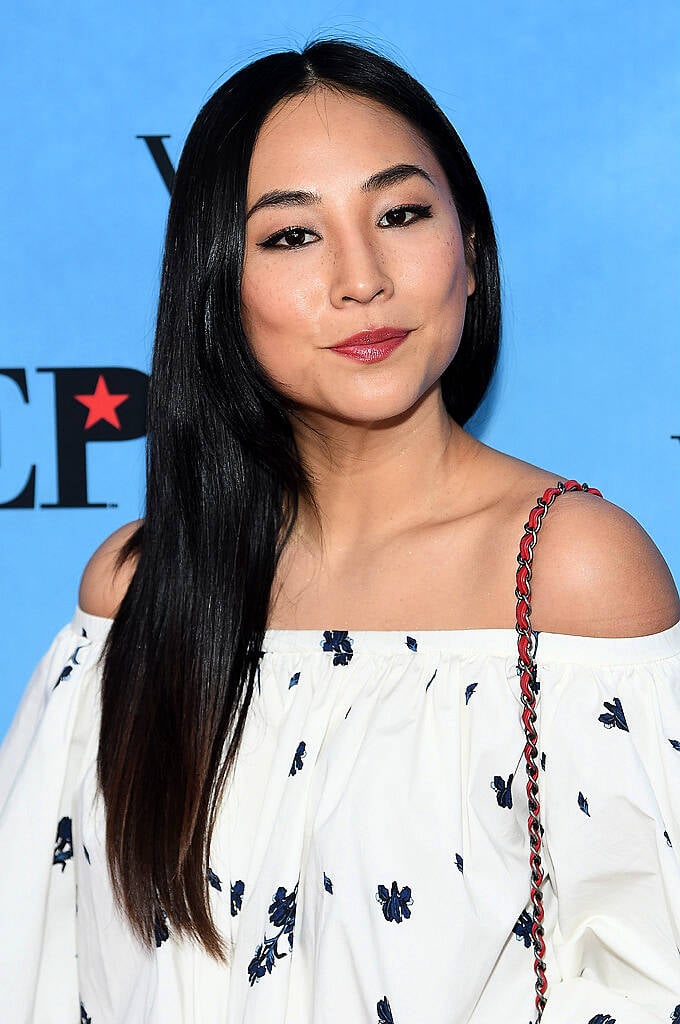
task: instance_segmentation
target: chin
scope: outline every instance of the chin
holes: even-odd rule
[[[355,399],[339,403],[335,402],[324,405],[317,403],[313,408],[314,412],[344,423],[368,426],[391,423],[407,417],[424,396],[422,391],[405,395],[403,391],[399,394],[358,394]]]

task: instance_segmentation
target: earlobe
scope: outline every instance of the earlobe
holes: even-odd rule
[[[475,292],[476,284],[476,279],[474,269],[474,267],[468,263],[466,267],[467,273],[467,294],[468,298]]]

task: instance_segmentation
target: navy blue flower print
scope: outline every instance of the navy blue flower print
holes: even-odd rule
[[[417,650],[417,640],[410,636],[406,636],[406,645],[411,651],[416,652]]]
[[[230,885],[230,891],[231,915],[234,918],[242,908],[242,902],[245,889],[244,883],[242,880],[238,880]]]
[[[86,846],[83,843],[83,850],[86,860],[88,864],[91,864],[90,856]]]
[[[300,672],[298,670],[290,679],[288,687],[289,689],[297,685],[299,681],[300,676]]]
[[[427,691],[434,680],[436,676],[437,672],[437,670],[436,669],[434,673],[426,685],[426,693]]]
[[[81,1000],[80,1003],[80,1024],[91,1024],[91,1017],[87,1015],[87,1012]]]
[[[471,697],[475,691],[478,685],[477,682],[475,682],[468,685],[465,690],[465,702],[466,706],[468,705]]]
[[[324,888],[329,894],[333,894],[333,885],[332,881],[324,871],[324,876],[323,880]]]
[[[602,1014],[597,1014],[593,1017],[591,1019],[587,1024],[616,1024],[616,1020],[607,1013],[600,1013]]]
[[[667,830],[664,830],[664,836],[666,840],[666,842],[669,847],[672,847],[672,843],[671,841]]]
[[[85,644],[79,644],[72,653],[67,663],[53,687],[53,691],[63,681],[67,680],[70,676],[73,670],[73,666],[81,665],[80,664],[77,659],[78,654],[84,647],[89,646],[89,642]],[[87,638],[85,631],[83,628],[83,637]]]
[[[284,934],[288,936],[289,949],[292,953],[297,900],[298,884],[294,888],[289,895],[284,887],[279,887],[273,897],[268,911],[270,922],[280,930],[276,934],[268,939],[265,934],[263,943],[258,945],[254,955],[248,966],[248,975],[251,986],[261,979],[267,973],[271,973],[277,959],[281,959],[287,955],[286,951],[279,952],[278,943]]]
[[[671,1021],[671,1024],[680,1024],[680,1005],[679,1003],[671,1013],[670,1017]]]
[[[209,866],[208,875],[208,879],[210,886],[211,886],[218,891],[221,892],[222,890],[221,880],[213,870]]]
[[[588,801],[581,791],[579,791],[578,798],[578,805],[583,812],[588,816],[590,816]]]
[[[455,857],[457,869],[463,874],[463,857],[459,853],[455,853]]]
[[[349,635],[348,631],[336,630],[325,630],[321,644],[323,650],[329,652],[334,652],[333,665],[347,665],[353,656],[352,639]]]
[[[53,865],[59,864],[63,873],[67,861],[72,858],[73,854],[72,837],[72,822],[70,817],[65,816],[61,818],[58,824],[57,829],[53,859]]]
[[[154,934],[156,947],[160,948],[161,944],[169,938],[169,931],[167,925],[167,916],[164,912],[160,918],[157,914],[154,921]]]
[[[376,896],[377,901],[381,903],[383,915],[386,921],[400,923],[404,919],[410,918],[411,914],[410,907],[413,902],[410,886],[405,886],[400,890],[397,883],[393,881],[390,892],[384,884],[379,884]]]
[[[377,1002],[377,1006],[378,1024],[394,1024],[394,1021],[389,1001],[386,995],[383,998]]]
[[[490,785],[496,792],[496,798],[499,807],[504,807],[509,809],[513,807],[512,801],[511,786],[513,778],[513,772],[508,777],[507,784],[502,777],[497,774]]]
[[[532,942],[532,919],[528,911],[524,910],[521,914],[513,928],[512,931],[518,941],[523,941],[526,948],[529,948]]]
[[[680,751],[680,741],[673,739],[669,739],[669,741],[672,746],[676,751]]]
[[[275,941],[270,939],[257,946],[253,957],[248,966],[248,976],[251,987],[267,973],[271,974],[275,961],[275,957],[280,958],[286,955],[285,952],[281,954],[277,954]]]
[[[73,665],[79,665],[80,663],[77,659],[78,653],[85,647],[89,644],[79,644],[75,649],[71,656],[70,660]],[[86,636],[84,629],[83,631],[83,636]]]
[[[545,752],[541,753],[540,763],[541,769],[545,771],[546,765],[546,756]]]
[[[603,705],[608,711],[598,716],[598,720],[608,729],[615,728],[624,731],[629,731],[627,723],[620,699],[618,697],[614,697],[612,702],[603,701]]]
[[[284,933],[288,935],[291,948],[293,944],[293,934],[296,912],[296,902],[298,886],[289,894],[285,887],[280,886],[274,895],[268,911],[270,922],[276,927],[281,927]]]
[[[67,664],[63,669],[59,677],[54,685],[53,689],[56,689],[62,681],[65,681],[69,677],[73,670],[73,668],[71,665]]]
[[[350,706],[347,711],[344,717],[345,717],[346,720],[351,710],[351,706]]]
[[[306,755],[306,745],[304,741],[301,741],[298,746],[290,769],[289,776],[295,776],[297,772],[302,770],[303,764],[303,759]]]

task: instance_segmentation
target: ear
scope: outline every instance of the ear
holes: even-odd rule
[[[475,230],[473,227],[465,242],[465,255],[467,271],[467,294],[469,298],[474,293],[476,286],[476,257],[475,234]]]

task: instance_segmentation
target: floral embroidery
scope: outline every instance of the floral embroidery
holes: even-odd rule
[[[545,752],[541,753],[540,763],[541,769],[545,771],[546,765],[546,756]]]
[[[329,894],[333,894],[333,887],[332,880],[327,876],[324,871],[324,888]]]
[[[387,996],[377,1002],[378,1024],[394,1024],[391,1008]]]
[[[499,807],[504,807],[509,809],[513,806],[512,801],[511,786],[513,778],[513,772],[508,777],[507,784],[502,777],[496,774],[491,784],[491,788],[495,790],[497,802]]]
[[[463,874],[463,857],[459,853],[455,853],[455,857],[457,869]]]
[[[588,801],[581,791],[579,791],[578,798],[578,804],[581,810],[588,816],[590,816],[588,804]]]
[[[437,673],[436,669],[434,673],[426,685],[426,693],[435,678]]]
[[[88,864],[91,864],[90,856],[86,846],[83,843],[83,851]]]
[[[86,1010],[82,1001],[80,1001],[80,1024],[91,1024],[91,1017],[87,1015]]]
[[[600,1013],[602,1014],[597,1014],[593,1017],[591,1019],[587,1024],[616,1024],[616,1020],[607,1013]]]
[[[396,881],[393,881],[390,892],[384,884],[379,884],[376,896],[377,901],[382,904],[382,911],[386,921],[390,922],[401,923],[402,919],[408,919],[411,915],[410,906],[413,902],[410,886],[405,886],[400,890]]]
[[[680,751],[680,741],[673,739],[669,739],[669,741],[672,746],[675,750]]]
[[[353,656],[352,639],[349,635],[348,631],[325,630],[323,634],[323,639],[321,642],[322,649],[327,652],[334,651],[333,665],[347,665]]]
[[[302,760],[306,755],[306,745],[304,741],[301,741],[298,746],[289,772],[289,776],[295,776],[296,772],[302,770],[303,764]]]
[[[671,841],[667,830],[664,830],[664,836],[669,847],[672,847],[672,843]]]
[[[680,1024],[680,1004],[678,1004],[672,1012],[670,1016],[671,1024]]]
[[[605,701],[603,703],[608,713],[603,713],[598,716],[598,720],[608,729],[616,728],[623,731],[629,731],[625,716],[620,699],[614,696],[612,703]]]
[[[59,864],[63,873],[66,865],[66,861],[72,858],[73,854],[72,837],[72,819],[66,816],[61,818],[58,824],[57,829],[53,859],[53,865]]]
[[[89,642],[87,643],[76,646],[67,663],[53,687],[53,691],[63,681],[67,680],[70,676],[73,670],[73,666],[77,666],[81,664],[77,659],[78,653],[85,647],[89,646]],[[86,633],[83,628],[82,634],[86,639]]]
[[[231,915],[234,918],[242,908],[242,901],[245,888],[243,880],[238,880],[230,885],[230,891]]]
[[[156,916],[154,922],[154,932],[156,947],[160,948],[161,944],[169,938],[169,931],[167,925],[167,915],[162,912],[162,917]]]
[[[59,684],[64,681],[69,677],[73,670],[72,666],[67,664],[63,669],[59,677],[54,685],[53,689],[56,689]]]
[[[417,652],[417,640],[410,636],[406,636],[406,646],[412,651]]]
[[[288,687],[289,689],[297,685],[299,681],[300,676],[300,672],[298,670],[290,679]]]
[[[533,923],[528,911],[524,910],[521,914],[513,928],[512,931],[518,941],[523,941],[526,948],[530,947],[532,940],[532,927]]]
[[[210,885],[215,889],[220,892],[222,891],[222,887],[220,878],[216,875],[214,871],[209,867],[208,874],[208,880]]]
[[[468,685],[465,690],[465,703],[467,707],[471,697],[475,691],[477,687],[477,682],[473,682]]]
[[[265,934],[263,942],[257,946],[254,956],[248,966],[248,975],[251,986],[261,979],[267,973],[271,973],[277,959],[281,959],[287,955],[287,951],[278,952],[278,942],[284,934],[288,936],[289,949],[292,953],[296,910],[296,902],[299,882],[289,895],[284,887],[279,887],[273,897],[268,911],[270,922],[279,929],[276,935],[268,939]]]

